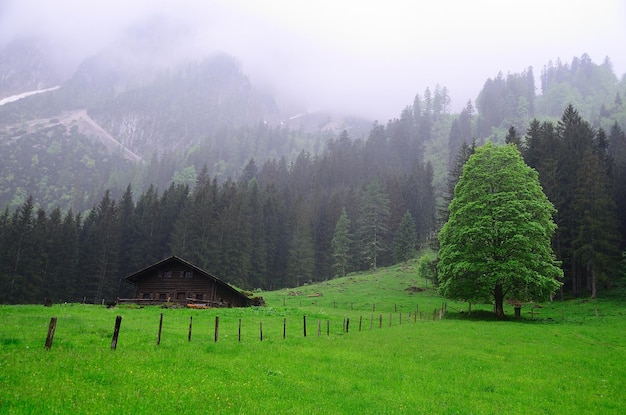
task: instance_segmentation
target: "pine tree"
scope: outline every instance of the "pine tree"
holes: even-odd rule
[[[268,258],[268,253],[266,243],[266,235],[264,213],[262,206],[261,194],[256,179],[251,179],[248,185],[248,189],[247,196],[249,200],[248,205],[250,209],[250,220],[251,242],[250,274],[248,277],[248,285],[255,288],[267,289],[267,283],[266,279],[268,272],[267,262]]]
[[[359,238],[359,242],[361,253],[361,257],[368,269],[377,270],[379,257],[388,250],[388,243],[387,239],[388,227],[387,222],[389,218],[389,200],[378,181],[374,179],[363,191],[361,197],[361,209],[358,220]]]
[[[579,175],[574,202],[574,208],[577,213],[577,229],[572,242],[574,258],[580,265],[582,275],[577,280],[581,285],[585,283],[585,287],[591,294],[592,298],[597,298],[597,283],[601,280],[608,282],[610,276],[616,272],[619,255],[619,237],[617,226],[616,206],[613,200],[608,178],[598,155],[591,153],[588,149],[581,161],[581,168],[585,173]]]
[[[340,277],[344,277],[349,270],[350,260],[351,243],[350,220],[344,207],[335,228],[335,232],[332,241],[332,246],[335,271],[335,276]]]
[[[218,226],[219,265],[217,273],[227,281],[242,287],[250,288],[246,280],[250,273],[251,269],[252,245],[250,200],[246,197],[247,185],[239,185],[229,180],[222,185],[218,201],[218,209],[219,213]]]
[[[287,269],[287,277],[291,283],[298,286],[303,282],[311,280],[314,270],[314,246],[309,217],[309,213],[303,200],[299,199],[296,203],[294,208],[293,227],[292,237],[289,246]]]
[[[125,276],[139,269],[136,265],[136,261],[133,257],[133,252],[139,240],[137,237],[137,226],[135,212],[135,207],[131,185],[129,183],[119,203],[120,239],[119,268],[120,276]]]
[[[35,287],[30,286],[31,281],[30,276],[31,271],[28,264],[29,258],[33,257],[33,236],[34,218],[33,218],[34,206],[33,197],[28,197],[26,201],[12,215],[8,240],[12,242],[7,245],[7,279],[6,284],[2,291],[5,301],[9,303],[21,303],[28,302],[33,296],[33,291]]]
[[[515,144],[517,148],[521,151],[521,138],[518,134],[514,126],[511,126],[508,130],[507,134],[505,137],[505,143],[508,144]]]
[[[119,248],[119,214],[116,203],[111,197],[110,193],[107,189],[98,206],[91,210],[86,219],[81,234],[80,273],[82,278],[79,282],[83,296],[92,299],[96,303],[102,300],[112,300],[117,297],[120,284],[120,280],[118,272]]]
[[[476,143],[473,141],[470,147],[466,142],[463,142],[455,158],[455,161],[450,170],[448,176],[447,192],[444,198],[444,204],[439,213],[439,228],[449,219],[449,206],[454,194],[454,189],[463,171],[463,167],[471,155],[474,154],[476,147]]]
[[[123,217],[125,222],[122,228],[125,236],[135,240],[130,249],[130,254],[126,259],[130,262],[125,268],[130,272],[138,271],[164,258],[157,254],[159,247],[159,212],[160,208],[158,191],[151,185],[148,190],[139,197],[133,213],[127,217]],[[122,203],[129,204],[126,194],[126,198],[122,199]],[[130,206],[122,207],[130,211]],[[129,215],[130,212],[125,212],[124,215]]]
[[[152,256],[157,259],[164,258],[172,255],[171,246],[171,242],[175,227],[176,222],[188,201],[190,193],[190,189],[188,185],[184,184],[176,184],[172,183],[169,188],[165,190],[162,194],[158,204],[158,229],[156,241],[154,248],[155,250]]]
[[[619,227],[622,242],[626,241],[626,134],[616,121],[611,127],[608,138],[609,143],[609,151],[612,156],[614,165],[613,172],[613,185],[614,199],[617,205],[618,219],[620,224]]]
[[[581,176],[586,174],[579,163],[589,154],[593,153],[594,138],[595,134],[591,126],[584,120],[570,104],[565,110],[556,130],[559,140],[558,155],[556,169],[556,179],[558,183],[554,201],[557,212],[556,219],[558,227],[556,234],[556,243],[557,255],[563,262],[566,280],[565,289],[571,289],[574,295],[578,296],[585,285],[586,265],[576,259],[574,241],[579,232],[579,221],[584,208],[575,202],[576,193],[585,192],[585,188],[580,188],[586,183]]]
[[[416,253],[417,244],[416,237],[415,222],[411,214],[407,211],[403,217],[402,221],[399,226],[394,239],[394,247],[393,254],[395,262],[404,262],[414,257]]]
[[[59,300],[71,302],[77,300],[82,293],[79,290],[78,278],[79,252],[79,236],[81,225],[81,219],[80,215],[74,215],[71,209],[65,215],[59,232],[55,237],[53,244],[57,247],[54,250],[55,254],[52,258],[52,269],[56,270],[56,284],[58,288],[55,291]]]
[[[266,187],[265,192],[266,196],[262,207],[265,233],[265,243],[267,254],[267,270],[268,274],[266,280],[267,287],[270,289],[277,286],[281,281],[285,280],[286,265],[288,256],[287,235],[287,210],[285,204],[285,198],[282,197],[275,185],[271,184]]]
[[[10,272],[11,254],[10,250],[11,238],[11,218],[7,205],[0,216],[0,303],[9,303],[9,295],[11,277]]]

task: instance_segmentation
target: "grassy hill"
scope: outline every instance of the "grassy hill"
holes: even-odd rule
[[[412,263],[311,285],[261,293],[268,305],[259,308],[206,310],[147,308],[111,308],[75,304],[43,306],[0,306],[0,412],[12,414],[33,413],[145,413],[161,411],[184,413],[307,414],[380,414],[601,413],[618,413],[626,404],[622,383],[626,376],[625,303],[619,299],[579,300],[542,304],[542,308],[524,308],[522,320],[496,321],[487,316],[491,306],[473,306],[469,317],[466,304],[447,302],[448,313],[440,320],[436,311],[445,302],[417,276]],[[48,352],[43,348],[50,317],[58,317],[54,343]],[[111,351],[111,335],[117,314],[123,317],[117,349]],[[163,314],[161,344],[157,345],[158,325]]]

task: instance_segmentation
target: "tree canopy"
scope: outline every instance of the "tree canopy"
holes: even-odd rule
[[[498,146],[488,143],[477,149],[467,162],[454,192],[454,197],[450,205],[450,217],[440,232],[439,269],[440,291],[445,297],[473,302],[494,302],[496,316],[504,316],[503,305],[505,299],[520,301],[544,300],[557,290],[561,284],[559,280],[563,275],[551,247],[551,239],[556,229],[552,216],[556,211],[543,192],[539,182],[537,172],[525,164],[518,150],[514,145]]]

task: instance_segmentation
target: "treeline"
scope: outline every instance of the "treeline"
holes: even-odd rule
[[[571,104],[578,112],[596,128],[601,126],[606,130],[610,129],[610,124],[617,120],[620,125],[626,124],[626,107],[622,105],[622,98],[626,93],[626,77],[619,79],[614,73],[611,61],[607,56],[601,64],[595,64],[587,53],[573,58],[570,63],[565,63],[558,59],[545,65],[540,72],[540,86],[536,88],[533,67],[528,67],[521,73],[509,73],[505,75],[498,73],[496,77],[487,79],[475,102],[478,114],[474,122],[475,137],[488,139],[500,143],[508,128],[513,126],[523,134],[533,118],[560,117],[564,108]],[[541,94],[534,94],[540,88]]]
[[[538,171],[540,182],[546,195],[556,208],[555,221],[558,227],[553,242],[553,249],[565,273],[561,294],[575,296],[590,295],[595,299],[599,287],[608,288],[623,276],[622,259],[626,237],[626,137],[622,128],[616,121],[608,133],[601,128],[594,129],[589,122],[584,120],[570,104],[557,122],[534,120],[530,122],[525,136],[520,136],[514,127],[510,128],[505,141],[517,145],[526,163]],[[474,152],[475,144],[463,143],[458,152],[450,176],[449,194],[453,193],[455,185],[462,172],[463,165]]]
[[[553,245],[557,258],[561,261],[565,277],[564,289],[575,296],[588,293],[596,297],[598,285],[608,287],[620,277],[620,257],[626,235],[626,136],[616,121],[608,133],[602,128],[594,129],[589,122],[585,121],[573,107],[569,104],[558,123],[531,121],[521,148],[526,163],[537,170],[544,191],[557,210],[555,221],[558,226]],[[515,141],[513,133],[509,138]]]
[[[240,288],[275,288],[328,279],[353,271],[373,268],[407,260],[435,231],[435,198],[432,186],[432,167],[423,161],[423,145],[418,129],[424,113],[407,108],[400,119],[393,120],[384,126],[375,124],[367,140],[352,140],[346,132],[328,143],[327,150],[315,158],[303,151],[292,164],[283,159],[267,161],[260,168],[251,159],[239,178],[222,181],[210,176],[206,168],[201,171],[193,188],[185,184],[173,184],[161,192],[153,187],[137,196],[130,185],[117,201],[107,190],[99,203],[86,213],[37,208],[31,196],[13,213],[7,208],[0,216],[0,303],[27,303],[45,301],[99,301],[129,295],[129,287],[121,278],[174,253]]]

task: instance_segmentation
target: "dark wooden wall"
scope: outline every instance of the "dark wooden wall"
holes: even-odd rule
[[[150,274],[142,276],[136,283],[135,292],[135,299],[150,299],[156,302],[161,302],[165,301],[187,303],[189,298],[216,307],[243,307],[249,305],[247,299],[243,294],[239,294],[224,283],[190,269],[178,267],[153,270]]]

